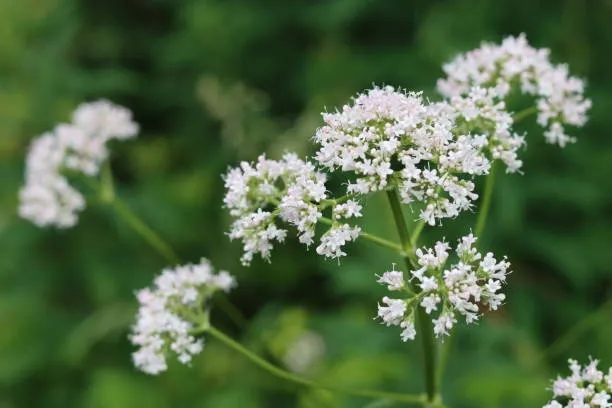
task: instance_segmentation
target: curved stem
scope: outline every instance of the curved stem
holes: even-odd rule
[[[272,364],[249,350],[220,331],[211,326],[206,331],[206,332],[251,361],[253,363],[275,376],[286,381],[302,386],[323,389],[344,394],[372,398],[381,398],[401,402],[412,403],[422,405],[425,403],[423,397],[414,395],[394,393],[374,390],[353,390],[321,384],[286,371]]]
[[[228,299],[227,295],[223,292],[218,292],[215,298],[215,303],[228,317],[238,328],[243,328],[247,326],[248,322],[247,318],[243,315],[241,311]]]
[[[177,264],[181,261],[179,257],[169,244],[168,244],[151,228],[141,219],[122,201],[117,196],[115,192],[112,174],[109,162],[107,160],[103,167],[99,184],[95,186],[99,193],[102,201],[110,205],[114,211],[158,253],[170,264]],[[217,303],[220,309],[228,316],[231,321],[239,327],[244,327],[247,321],[240,311],[227,298],[223,293],[217,299]]]
[[[483,195],[483,199],[480,207],[476,224],[475,229],[475,233],[476,237],[480,237],[485,227],[487,218],[491,203],[493,189],[495,181],[495,175],[496,161],[493,161],[491,165],[490,171],[486,178],[485,187]]]
[[[422,308],[418,308],[416,315],[416,323],[421,340],[423,355],[425,378],[425,384],[428,403],[433,404],[437,401],[437,391],[438,387],[436,371],[436,344],[433,335],[432,321]],[[404,256],[404,261],[407,269],[411,270],[416,263],[414,259],[414,250],[410,242],[410,236],[406,224],[398,194],[395,190],[388,190],[387,194],[402,246],[412,256]],[[419,293],[419,288],[411,283],[411,288],[415,293]]]
[[[179,264],[179,258],[169,245],[164,241],[125,204],[115,196],[110,204],[115,211],[152,247],[163,257],[169,262],[173,264]]]

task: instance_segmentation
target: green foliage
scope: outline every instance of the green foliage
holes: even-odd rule
[[[183,261],[195,261],[203,256],[238,275],[240,285],[230,298],[253,323],[237,330],[219,309],[214,310],[213,321],[274,361],[281,362],[288,343],[303,330],[315,331],[325,340],[325,355],[307,375],[340,386],[417,393],[421,388],[419,346],[398,342],[398,331],[381,327],[372,320],[381,291],[373,274],[385,272],[396,260],[383,250],[358,242],[342,265],[319,259],[294,241],[278,247],[270,264],[258,261],[248,270],[239,265],[240,244],[225,239],[229,219],[221,207],[223,171],[240,160],[253,160],[261,150],[276,158],[287,148],[307,155],[322,107],[331,110],[373,82],[424,90],[430,98],[443,61],[486,40],[499,41],[504,35],[525,32],[533,45],[551,47],[554,61],[566,61],[574,72],[589,79],[587,93],[593,100],[590,122],[578,135],[579,142],[562,150],[546,145],[537,128],[530,125],[523,175],[499,175],[483,246],[508,255],[513,265],[506,308],[476,325],[455,332],[443,388],[449,407],[539,407],[546,401],[548,380],[565,367],[564,359],[596,356],[612,366],[612,308],[608,308],[553,355],[541,355],[554,340],[592,313],[612,295],[612,141],[611,137],[612,78],[609,74],[612,8],[608,2],[573,0],[522,1],[389,1],[349,0],[289,1],[155,0],[148,1],[0,0],[0,249],[0,407],[254,407],[383,407],[396,405],[283,385],[211,339],[191,368],[177,366],[155,379],[133,370],[126,336],[135,308],[133,290],[147,285],[166,263],[93,197],[77,228],[66,231],[40,230],[17,218],[15,211],[27,145],[33,137],[65,119],[78,102],[104,97],[132,108],[143,132],[137,140],[112,147],[118,194],[174,247]],[[397,239],[384,197],[368,201],[365,228],[393,240]],[[453,239],[474,225],[475,217],[468,216],[448,224],[447,240]]]

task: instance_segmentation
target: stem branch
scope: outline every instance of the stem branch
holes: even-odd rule
[[[359,233],[360,237],[370,241],[378,245],[395,251],[401,254],[405,252],[401,247],[394,243],[381,237],[380,237],[363,231]],[[321,222],[328,225],[333,225],[333,220],[325,217],[320,217],[319,220]]]
[[[179,264],[179,258],[169,245],[164,241],[125,204],[115,196],[111,202],[112,208],[150,245],[167,261],[173,264]]]
[[[363,397],[375,398],[379,398],[401,402],[423,405],[425,402],[422,396],[413,395],[371,390],[353,390],[321,384],[286,371],[272,364],[249,350],[223,333],[211,326],[205,331],[261,368],[273,375],[286,381],[302,386],[323,389],[334,392]]]

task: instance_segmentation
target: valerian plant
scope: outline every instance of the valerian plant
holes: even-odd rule
[[[382,265],[372,278],[391,292],[380,300],[375,315],[380,324],[399,327],[399,337],[405,342],[420,338],[423,359],[424,395],[412,395],[373,390],[339,388],[301,377],[263,359],[214,327],[208,317],[215,299],[228,313],[239,313],[217,292],[229,292],[237,283],[225,270],[217,273],[205,258],[196,264],[183,264],[164,241],[115,196],[108,159],[110,140],[134,138],[139,130],[128,109],[103,101],[78,106],[70,124],[63,124],[33,141],[27,160],[25,185],[20,193],[20,215],[39,226],[73,227],[85,205],[85,195],[68,181],[76,176],[103,198],[131,226],[173,265],[156,277],[152,288],[137,292],[140,307],[130,338],[137,348],[133,355],[134,365],[148,374],[158,374],[168,369],[167,358],[173,356],[186,365],[204,349],[204,336],[208,334],[278,378],[295,383],[358,396],[379,398],[428,407],[445,407],[439,384],[441,365],[437,350],[458,322],[475,323],[487,311],[503,307],[506,297],[503,291],[512,268],[508,258],[478,249],[478,238],[485,228],[494,185],[495,168],[502,167],[508,173],[520,173],[523,163],[519,157],[527,136],[517,131],[515,125],[535,114],[547,142],[563,147],[576,141],[566,129],[584,125],[591,102],[583,96],[584,81],[570,75],[567,66],[550,63],[548,49],[534,49],[523,36],[506,38],[500,45],[486,44],[443,65],[446,76],[438,81],[439,101],[429,101],[419,92],[409,92],[389,86],[375,86],[359,94],[339,110],[323,113],[323,124],[313,133],[314,156],[305,158],[289,152],[277,160],[262,155],[252,162],[243,162],[223,175],[226,190],[223,205],[232,217],[228,238],[241,241],[243,251],[241,262],[247,267],[256,256],[271,262],[274,248],[292,236],[320,256],[337,260],[350,255],[350,243],[362,239],[402,256],[404,265]],[[612,369],[606,374],[597,369],[597,359],[582,367],[570,359],[571,377],[557,379],[552,385],[553,399],[543,407],[611,407]],[[381,192],[387,195],[399,239],[396,243],[369,233],[360,224],[367,196]],[[444,221],[472,211],[478,215],[473,229],[455,241],[444,240]],[[426,227],[441,238],[431,247],[420,245],[420,234]],[[516,94],[529,103],[515,111],[507,108]],[[404,218],[406,209],[418,220],[411,232]],[[476,191],[477,178],[485,178],[483,194]],[[329,179],[341,180],[339,190],[331,189]]]

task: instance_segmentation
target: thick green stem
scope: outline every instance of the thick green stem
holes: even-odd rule
[[[439,356],[437,361],[436,376],[436,383],[441,384],[445,372],[449,354],[452,348],[453,340],[453,336],[448,336],[445,340],[445,342],[441,345],[440,350]]]
[[[265,370],[269,373],[283,380],[302,386],[313,388],[323,389],[334,392],[363,397],[374,398],[378,398],[400,402],[422,405],[426,402],[422,396],[411,395],[372,390],[354,390],[331,386],[313,381],[296,375],[280,368],[263,359],[223,333],[211,326],[205,331],[261,368]]]
[[[406,223],[401,204],[399,197],[395,189],[391,190],[387,190],[387,195],[391,208],[400,240],[401,246],[406,253],[414,254],[414,249],[411,244],[411,239]]]
[[[436,345],[433,333],[432,321],[422,308],[418,308],[416,319],[417,330],[421,339],[423,355],[425,379],[425,384],[428,402],[431,406],[437,402],[437,391],[438,387],[436,371]],[[400,200],[395,190],[388,190],[387,194],[400,239],[401,244],[407,254],[412,254],[412,256],[404,256],[404,261],[407,269],[411,270],[415,264],[414,255],[414,249],[411,244],[410,239]],[[411,288],[415,293],[419,293],[419,288],[412,284]]]
[[[493,161],[491,165],[490,171],[486,178],[482,201],[479,209],[478,216],[475,228],[475,235],[479,238],[484,230],[491,203],[493,189],[495,181],[495,175],[496,161]]]

